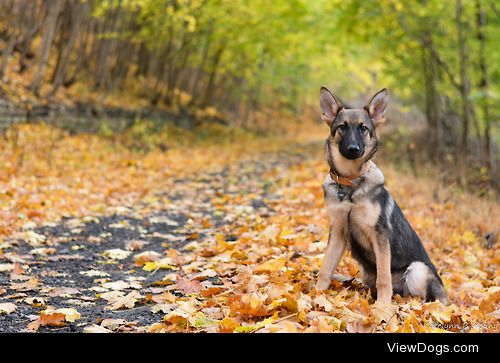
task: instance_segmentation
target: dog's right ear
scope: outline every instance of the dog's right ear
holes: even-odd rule
[[[340,102],[336,98],[327,88],[323,86],[320,90],[320,104],[322,111],[321,119],[326,122],[329,127],[330,127],[336,116],[342,107]]]

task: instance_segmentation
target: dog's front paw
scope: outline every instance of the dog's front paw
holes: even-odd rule
[[[331,280],[329,279],[331,278],[326,278],[319,276],[316,285],[316,291],[323,291],[327,290],[330,285]]]

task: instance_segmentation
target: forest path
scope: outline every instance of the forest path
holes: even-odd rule
[[[14,241],[7,257],[11,263],[0,265],[0,303],[15,303],[16,311],[0,318],[0,332],[12,332],[29,331],[28,326],[47,307],[55,309],[74,308],[82,316],[74,322],[66,322],[60,326],[38,327],[39,332],[82,332],[86,326],[100,323],[104,319],[124,319],[120,324],[118,320],[111,323],[113,330],[128,331],[144,331],[148,325],[163,321],[162,309],[154,312],[155,300],[147,295],[160,296],[162,292],[170,291],[176,296],[183,296],[183,292],[168,286],[168,277],[177,267],[143,270],[145,262],[157,260],[167,256],[166,251],[178,251],[181,259],[184,254],[193,253],[190,245],[220,234],[228,241],[236,241],[239,236],[228,234],[227,227],[233,221],[231,216],[238,218],[243,214],[265,219],[276,213],[268,203],[280,199],[272,192],[274,181],[267,173],[286,173],[287,168],[316,156],[316,150],[321,144],[294,145],[291,150],[254,155],[236,165],[222,165],[219,170],[206,173],[200,172],[191,177],[174,180],[173,187],[157,193],[172,202],[152,209],[148,202],[122,208],[119,214],[107,216],[79,218],[65,218],[59,223],[50,223],[46,226],[26,231],[19,240]],[[233,198],[242,201],[223,214],[221,208],[224,198]],[[218,286],[224,284],[216,275],[198,279],[207,281],[206,286]],[[133,308],[126,308],[126,301],[132,304]],[[109,308],[115,301],[118,308]],[[237,174],[231,173],[230,169],[237,170]],[[119,299],[124,297],[122,307]]]
[[[381,165],[389,189],[422,239],[441,275],[449,292],[452,305],[446,308],[438,303],[425,303],[418,299],[396,297],[394,310],[388,318],[375,311],[371,294],[355,280],[332,282],[331,290],[318,294],[314,290],[315,276],[320,266],[327,236],[327,217],[323,202],[321,184],[327,169],[323,158],[321,141],[305,143],[290,143],[270,152],[256,152],[238,155],[236,162],[223,161],[216,167],[176,177],[153,192],[154,196],[113,209],[114,213],[95,216],[67,217],[56,223],[46,223],[41,227],[27,223],[23,230],[6,239],[7,247],[0,256],[0,332],[36,331],[45,332],[155,332],[168,331],[244,332],[263,331],[360,332],[379,331],[498,331],[499,288],[497,244],[491,250],[484,247],[481,236],[498,222],[499,204],[466,195],[455,197],[446,189],[440,190],[427,179],[417,179],[388,165]],[[359,267],[347,254],[337,269],[340,274],[358,277]]]

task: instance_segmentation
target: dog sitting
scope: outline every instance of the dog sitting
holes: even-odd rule
[[[339,101],[325,86],[320,89],[320,102],[323,119],[329,127],[330,133],[325,145],[326,157],[330,170],[323,183],[325,200],[330,219],[328,244],[316,285],[318,291],[325,290],[329,287],[332,276],[347,245],[361,266],[362,281],[377,294],[377,303],[390,304],[393,294],[418,296],[428,301],[437,299],[446,305],[448,301],[443,284],[421,241],[384,185],[384,175],[371,159],[379,147],[376,128],[383,122],[388,100],[388,91],[384,89],[377,93],[363,109],[351,109],[343,107]]]

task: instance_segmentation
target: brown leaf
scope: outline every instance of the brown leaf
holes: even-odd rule
[[[139,240],[130,240],[132,241],[128,241],[125,245],[127,250],[136,251],[140,250],[141,249],[148,243],[147,241]]]
[[[78,289],[70,287],[54,287],[56,288],[51,288],[50,293],[49,291],[48,296],[53,297],[70,297],[73,295],[80,294],[80,292]]]
[[[153,251],[146,251],[136,255],[133,257],[135,265],[140,266],[142,266],[148,262],[151,262],[159,260],[163,256],[157,252]]]
[[[176,287],[180,290],[186,295],[199,292],[202,288],[202,286],[199,281],[194,280],[190,280],[179,277],[176,282]]]
[[[10,288],[15,290],[27,292],[25,291],[31,291],[37,289],[39,284],[39,280],[37,278],[33,277],[28,280],[29,281],[18,283],[11,283]]]

